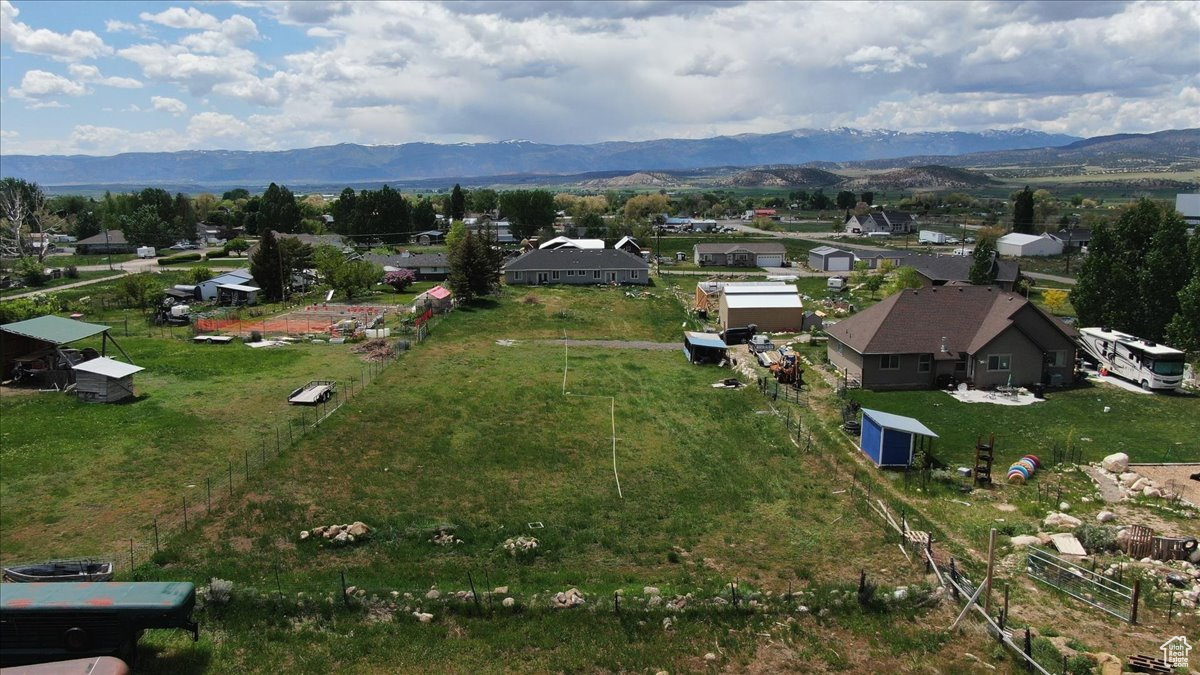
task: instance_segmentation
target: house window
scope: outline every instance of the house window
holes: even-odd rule
[[[560,278],[560,273],[558,270],[554,270],[553,272],[552,270],[552,279],[557,280]]]
[[[1050,364],[1054,367],[1063,367],[1067,366],[1067,358],[1068,352],[1065,350],[1056,350],[1051,352],[1050,353]]]
[[[593,279],[597,279],[597,280],[601,278],[601,271],[599,270],[594,270],[593,273]]]
[[[899,355],[893,354],[885,354],[880,356],[880,370],[898,370],[900,366],[900,360]]]
[[[965,359],[961,359],[955,362],[955,373],[965,373],[967,369],[967,363]]]
[[[987,371],[1010,371],[1011,355],[1009,354],[994,354],[988,356],[987,365]]]
[[[918,361],[918,372],[923,373],[927,373],[931,371],[932,363],[932,354],[920,354]]]
[[[520,271],[514,271],[514,280],[518,281],[522,280],[522,272]]]
[[[639,275],[638,271],[635,270],[630,272],[630,278],[633,279],[638,279],[638,275]]]

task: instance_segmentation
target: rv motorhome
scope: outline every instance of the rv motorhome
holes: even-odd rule
[[[1175,390],[1181,383],[1184,370],[1184,352],[1170,347],[1107,328],[1091,327],[1080,329],[1078,340],[1086,360],[1095,363],[1102,374],[1113,374],[1138,384],[1145,390]]]

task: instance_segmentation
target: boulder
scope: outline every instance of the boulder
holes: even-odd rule
[[[1110,522],[1116,519],[1116,514],[1110,511],[1105,510],[1097,513],[1097,521],[1104,523]]]
[[[1132,483],[1129,488],[1132,491],[1142,491],[1145,487],[1153,485],[1151,481],[1144,477],[1140,477]]]
[[[305,530],[300,532],[300,540],[302,541],[306,540],[311,536],[309,531]]]
[[[1143,488],[1142,492],[1143,496],[1150,498],[1156,498],[1161,497],[1163,493],[1160,489],[1151,485]]]
[[[512,608],[515,604],[515,599],[511,597],[505,597],[502,602],[502,605],[507,608]]]
[[[553,608],[561,609],[577,607],[585,603],[584,595],[576,588],[572,588],[567,591],[555,594],[552,604]]]
[[[704,660],[709,662],[713,662],[717,660],[716,653],[709,652],[704,655]]]
[[[1098,672],[1102,675],[1121,675],[1122,671],[1122,664],[1119,658],[1111,654],[1101,652],[1094,655],[1097,663]]]
[[[437,589],[432,589],[425,594],[426,599],[432,600],[436,600],[440,598],[441,594]]]
[[[643,589],[643,594],[650,596],[656,596],[660,594],[660,589],[656,587],[650,586],[645,586]]]
[[[1052,513],[1044,519],[1044,527],[1050,528],[1067,529],[1073,529],[1081,525],[1082,521],[1072,516],[1061,513]]]
[[[333,537],[333,541],[338,544],[343,544],[350,543],[351,540],[349,534],[343,531],[340,531]]]
[[[1119,474],[1125,472],[1129,463],[1129,456],[1125,453],[1122,452],[1109,455],[1102,460],[1101,465],[1104,469],[1110,472]]]
[[[1069,502],[1061,501],[1058,507],[1060,512],[1066,512],[1070,510],[1071,506]]]
[[[1119,481],[1122,483],[1130,484],[1137,480],[1141,476],[1135,472],[1126,472],[1119,475]]]
[[[1120,550],[1125,551],[1128,549],[1129,543],[1132,536],[1130,531],[1126,528],[1121,528],[1115,536],[1115,543]]]
[[[501,595],[507,595],[509,592],[509,586],[502,586],[500,587],[496,587],[493,591],[494,594]]]
[[[360,521],[355,521],[348,529],[348,533],[356,537],[361,537],[370,533],[371,529],[370,527]]]
[[[892,596],[895,601],[902,601],[908,598],[908,589],[905,587],[899,587],[893,592]]]
[[[1011,538],[1009,543],[1016,548],[1024,548],[1030,546],[1039,545],[1042,543],[1040,537],[1029,535],[1019,535]]]
[[[428,613],[417,611],[412,614],[417,618],[419,622],[424,623],[429,623],[433,620],[433,615]]]

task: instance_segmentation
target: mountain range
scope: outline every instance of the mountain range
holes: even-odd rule
[[[165,183],[208,185],[260,184],[271,182],[299,185],[416,180],[434,178],[460,179],[521,174],[561,175],[603,171],[645,171],[688,170],[720,166],[734,167],[891,159],[920,155],[956,156],[968,153],[1060,146],[1079,141],[1078,137],[1019,129],[976,132],[906,132],[841,128],[829,130],[797,130],[768,134],[746,134],[700,139],[665,139],[631,142],[606,142],[587,145],[555,145],[521,141],[447,144],[417,143],[372,146],[348,144],[282,151],[199,151],[128,153],[110,156],[3,156],[4,173],[46,185],[119,184],[150,185]]]

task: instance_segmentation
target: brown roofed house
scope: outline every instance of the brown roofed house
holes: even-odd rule
[[[1002,386],[1059,385],[1071,382],[1076,352],[1075,331],[1017,294],[989,286],[954,285],[902,291],[853,316],[826,328],[830,338],[827,352],[831,363],[862,383],[863,388],[875,390],[940,388],[968,380],[979,388]]]

